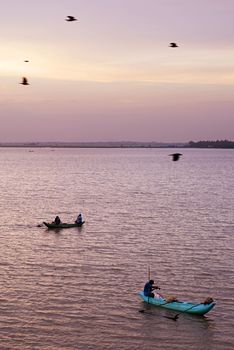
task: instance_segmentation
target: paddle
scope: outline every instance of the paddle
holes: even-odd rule
[[[174,316],[165,316],[163,317],[171,319],[175,321],[176,321],[181,313],[182,313],[186,312],[195,307],[200,305],[201,303],[197,304],[196,304],[191,307],[190,307],[182,312],[179,313]]]
[[[151,278],[151,275],[150,266],[148,266],[148,280],[152,279]]]
[[[148,281],[150,281],[151,277],[150,265],[149,267],[148,265]],[[139,311],[139,312],[143,313],[147,310],[142,309],[140,310]],[[148,303],[149,305],[149,300],[150,296],[148,296]]]

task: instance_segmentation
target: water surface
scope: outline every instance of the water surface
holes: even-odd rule
[[[180,161],[174,163],[168,155],[174,150],[164,149],[0,149],[0,209],[1,230],[0,236],[0,349],[26,349],[55,350],[92,349],[99,350],[110,349],[147,350],[153,347],[162,350],[176,349],[185,350],[228,350],[233,348],[233,273],[234,183],[233,179],[234,161],[234,150],[205,150],[187,149],[179,150],[183,155]],[[138,294],[147,279],[149,265],[151,269],[151,276],[161,287],[161,293],[166,296],[174,295],[180,300],[203,302],[208,295],[217,300],[217,305],[205,318],[182,314],[176,323],[164,317],[174,312],[146,305],[139,299]],[[58,231],[51,231],[36,225],[52,220],[57,214],[65,222],[72,222],[81,210],[86,220],[84,227]],[[147,309],[145,313],[138,313],[141,308]]]

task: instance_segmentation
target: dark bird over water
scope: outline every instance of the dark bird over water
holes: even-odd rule
[[[178,46],[176,43],[172,42],[170,43],[170,47],[175,48],[179,47]]]
[[[23,77],[22,80],[23,81],[19,84],[26,85],[30,85],[28,82],[27,78],[25,77]]]
[[[77,21],[77,19],[73,16],[67,16],[66,22],[67,21],[72,22],[73,21]]]
[[[182,154],[180,153],[174,153],[169,155],[170,156],[172,156],[172,160],[174,161],[178,161],[181,155],[182,157]]]

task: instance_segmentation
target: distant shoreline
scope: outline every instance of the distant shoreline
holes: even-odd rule
[[[35,143],[0,143],[0,147],[3,148],[9,147],[16,148],[166,148],[185,147],[185,144],[162,143],[146,142],[82,142],[78,143],[68,142],[39,142]]]
[[[130,142],[126,141],[120,142],[12,142],[0,143],[0,148],[215,148],[234,149],[234,141],[223,140],[218,141],[201,141],[195,142],[191,141],[187,143],[175,143],[145,142]]]

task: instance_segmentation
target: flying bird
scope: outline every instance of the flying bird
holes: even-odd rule
[[[25,77],[23,77],[22,80],[23,81],[19,84],[26,85],[30,85],[28,82],[27,78]]]
[[[172,156],[172,160],[174,161],[178,161],[181,155],[182,157],[182,154],[180,153],[174,153],[169,155],[170,156]]]
[[[24,62],[29,62],[29,60],[24,60]]]
[[[170,43],[170,47],[175,48],[179,47],[178,46],[176,43],[172,42]]]
[[[73,21],[77,21],[77,19],[73,16],[67,16],[66,22],[67,21],[72,22]]]

